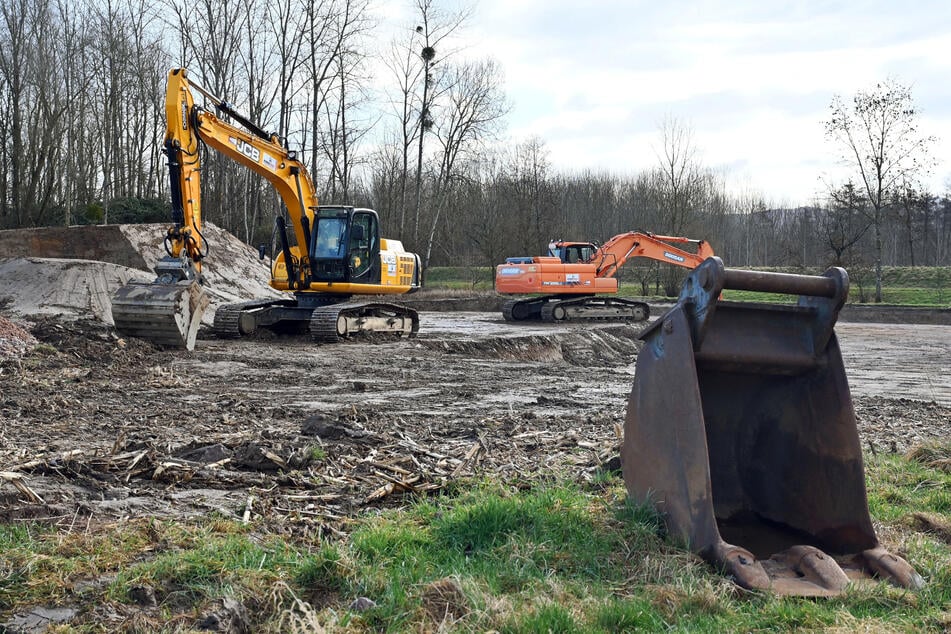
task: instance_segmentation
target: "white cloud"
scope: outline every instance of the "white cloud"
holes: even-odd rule
[[[802,203],[811,201],[821,175],[835,168],[822,126],[833,94],[848,96],[890,76],[912,85],[916,103],[923,104],[922,129],[942,137],[934,155],[943,162],[931,184],[941,188],[951,162],[951,103],[948,99],[947,77],[951,75],[951,57],[946,54],[951,35],[951,6],[944,2],[918,2],[913,6],[882,2],[802,2],[781,10],[761,3],[736,1],[674,2],[661,5],[617,0],[583,3],[566,0],[485,0],[479,4],[466,39],[474,42],[467,54],[496,57],[505,69],[507,91],[514,105],[510,118],[511,133],[518,139],[535,134],[547,142],[555,166],[573,169],[636,169],[651,161],[659,123],[669,114],[692,124],[698,144],[710,166],[724,165],[743,172],[739,177],[771,196]]]

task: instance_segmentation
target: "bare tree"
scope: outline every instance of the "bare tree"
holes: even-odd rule
[[[662,146],[658,154],[659,166],[655,173],[655,191],[664,219],[663,231],[668,231],[675,235],[687,235],[701,204],[705,186],[706,174],[700,162],[697,149],[694,143],[692,129],[676,119],[668,117],[661,124]]]
[[[95,180],[93,163],[85,158],[88,154],[85,150],[90,134],[84,122],[91,96],[88,90],[93,74],[92,66],[87,60],[91,37],[85,25],[86,11],[71,0],[57,0],[57,12],[60,19],[59,30],[61,34],[63,51],[68,55],[69,62],[60,65],[64,91],[69,101],[69,107],[65,115],[65,135],[63,141],[62,171],[64,178],[62,195],[65,202],[63,210],[64,224],[70,225],[77,219],[76,214],[79,208],[89,203],[94,198],[92,193]]]
[[[0,129],[4,133],[0,141],[3,158],[2,169],[3,216],[10,216],[13,226],[36,225],[48,222],[64,204],[62,196],[64,177],[59,161],[63,148],[69,103],[59,71],[67,60],[58,28],[59,18],[57,5],[51,0],[24,2],[20,0],[6,0],[0,4],[2,19],[0,26],[0,92],[3,102],[0,111]],[[44,46],[35,46],[35,42],[43,42]]]
[[[916,266],[916,254],[925,250],[923,257],[918,259],[918,264],[923,264],[927,259],[927,248],[930,235],[930,211],[932,204],[931,196],[910,184],[905,184],[891,193],[891,198],[889,205],[904,235],[904,240],[907,245],[908,262],[912,267]]]
[[[244,79],[247,92],[243,96],[248,119],[261,125],[278,117],[279,107],[275,108],[274,88],[272,78],[277,75],[277,67],[280,63],[279,56],[275,52],[277,47],[271,46],[274,29],[261,29],[260,25],[267,22],[269,9],[256,0],[244,0],[242,7],[245,17],[239,21],[245,30],[241,48],[241,64],[237,70]],[[267,239],[257,233],[260,218],[273,216],[280,203],[280,198],[269,184],[250,170],[239,170],[238,179],[239,186],[246,194],[236,198],[244,239],[248,244]]]
[[[321,95],[315,102],[320,104],[323,120],[318,126],[320,143],[314,149],[315,153],[319,151],[328,164],[327,190],[332,198],[347,201],[352,197],[356,168],[359,161],[357,146],[373,126],[363,111],[368,100],[365,37],[372,26],[366,0],[346,0],[333,21],[329,32],[334,45],[327,69],[328,76],[320,82]]]
[[[395,113],[398,123],[397,141],[399,150],[399,159],[400,170],[397,178],[399,192],[397,209],[399,218],[396,236],[405,239],[407,211],[407,190],[409,178],[409,160],[412,147],[419,133],[421,118],[414,113],[414,104],[415,88],[424,69],[422,65],[415,63],[418,56],[411,42],[392,41],[384,55],[383,62],[396,79],[395,96],[391,100],[391,106]]]
[[[668,117],[661,124],[662,147],[658,155],[659,167],[653,171],[653,188],[663,225],[659,230],[670,235],[689,236],[697,234],[701,224],[698,220],[708,200],[717,189],[715,177],[701,165],[694,141],[692,129],[675,118]],[[684,272],[676,267],[667,267],[659,271],[666,294],[671,296],[677,294]]]
[[[21,226],[23,222],[23,183],[21,161],[24,151],[24,115],[28,103],[29,61],[28,54],[32,48],[30,17],[31,0],[3,0],[0,4],[3,20],[3,32],[0,41],[0,77],[4,99],[2,125],[4,144],[2,192],[3,196],[4,216],[13,216],[14,226]]]
[[[868,211],[874,235],[875,302],[881,302],[883,239],[889,196],[906,183],[914,183],[930,169],[929,149],[935,139],[921,134],[918,128],[918,112],[913,103],[910,88],[892,80],[886,80],[870,90],[858,91],[849,105],[838,95],[832,99],[830,119],[825,123],[826,134],[841,150],[843,160],[853,172],[864,197],[868,202]]]
[[[555,210],[553,195],[551,190],[549,153],[540,137],[532,137],[515,146],[513,153],[506,166],[506,173],[511,183],[511,194],[514,198],[508,205],[507,212],[520,219],[523,247],[536,248],[554,237],[550,233],[554,230],[566,230],[565,226],[556,228],[551,226]]]
[[[410,155],[415,144],[416,152],[415,189],[414,211],[408,220],[409,208],[406,182],[401,187],[399,236],[415,250],[419,244],[422,215],[424,142],[426,132],[434,127],[433,106],[444,91],[439,70],[444,70],[455,53],[450,41],[461,29],[472,13],[469,7],[447,9],[437,0],[414,0],[417,23],[414,29],[407,29],[407,37],[395,40],[385,58],[385,63],[396,79],[397,87],[392,102],[399,124],[404,182],[409,180]],[[408,224],[413,227],[410,237]]]
[[[439,221],[453,183],[460,176],[456,168],[466,157],[467,153],[477,152],[481,144],[495,133],[498,123],[507,110],[501,87],[501,72],[496,62],[490,59],[450,66],[447,73],[445,103],[440,106],[435,136],[441,148],[439,168],[436,184],[435,210],[432,217],[423,263],[424,269],[428,266]]]
[[[829,193],[829,206],[821,216],[820,229],[824,244],[831,256],[831,266],[852,266],[855,248],[866,233],[870,225],[867,219],[867,200],[859,192],[854,184],[849,182],[839,189]]]
[[[180,0],[168,0],[176,20],[177,34],[181,42],[182,57],[178,62],[190,68],[191,77],[220,98],[231,101],[235,96],[244,96],[248,91],[243,86],[246,77],[242,76],[244,35],[248,30],[247,21],[258,12],[248,10],[245,0],[201,0],[191,3]],[[237,232],[243,210],[231,204],[231,200],[240,200],[247,195],[247,176],[232,161],[209,151],[203,159],[203,173],[207,178],[202,187],[203,213],[231,231]]]
[[[300,71],[304,63],[302,58],[307,25],[306,14],[297,0],[279,0],[266,3],[267,22],[272,30],[271,40],[274,44],[277,60],[277,85],[278,123],[277,132],[280,137],[285,138],[290,134],[292,111],[292,101],[304,86]]]
[[[934,263],[939,266],[951,264],[951,193],[946,193],[937,202],[935,208],[935,222],[936,226],[935,235],[935,258]]]

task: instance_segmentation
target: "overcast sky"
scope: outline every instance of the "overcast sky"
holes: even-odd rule
[[[758,0],[475,0],[473,15],[461,38],[471,55],[495,57],[505,70],[505,91],[511,103],[507,133],[516,141],[536,135],[545,141],[553,167],[565,170],[608,170],[624,176],[656,164],[663,119],[672,117],[690,128],[704,165],[725,170],[732,188],[759,191],[775,204],[808,204],[824,189],[820,178],[836,179],[836,147],[825,139],[823,126],[833,95],[850,96],[890,77],[911,87],[923,132],[939,137],[932,154],[939,162],[927,185],[941,194],[951,187],[951,0],[868,1],[850,0],[806,0],[782,3]]]

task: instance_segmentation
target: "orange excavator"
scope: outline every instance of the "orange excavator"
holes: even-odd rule
[[[715,254],[707,241],[682,237],[664,236],[643,232],[627,232],[615,236],[602,245],[585,242],[551,241],[547,256],[507,258],[506,263],[496,267],[495,288],[498,293],[534,296],[507,300],[502,308],[504,318],[509,321],[535,320],[558,321],[573,319],[607,319],[645,322],[649,316],[649,305],[644,302],[617,297],[603,297],[618,293],[617,273],[628,260],[643,257],[691,269]],[[689,252],[675,245],[695,245],[696,252]]]

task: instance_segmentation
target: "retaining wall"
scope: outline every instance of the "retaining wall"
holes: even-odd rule
[[[141,270],[149,270],[150,268],[138,250],[122,232],[119,225],[91,225],[87,226],[57,227],[45,227],[30,229],[0,230],[0,258],[32,257],[93,260],[112,263]]]

